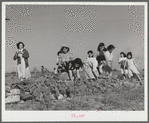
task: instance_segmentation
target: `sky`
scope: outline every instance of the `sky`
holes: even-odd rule
[[[97,51],[97,48],[100,42],[104,42],[106,47],[112,43],[116,48],[113,53],[114,55],[113,64],[113,68],[119,69],[118,59],[120,52],[126,52],[124,53],[132,52],[134,58],[139,67],[142,69],[144,68],[144,6],[113,6],[115,5],[107,6],[102,5],[88,6],[50,5],[38,5],[40,6],[32,5],[6,5],[6,17],[11,20],[6,20],[6,26],[5,61],[6,62],[5,71],[8,72],[17,71],[17,62],[13,60],[13,56],[17,50],[15,43],[19,42],[23,42],[30,55],[29,61],[29,65],[31,72],[35,67],[40,71],[41,65],[45,66],[49,70],[53,70],[56,63],[57,53],[60,49],[62,45],[70,46],[70,51],[74,56],[75,58],[79,57],[84,61],[87,56],[87,51],[92,49],[96,55]]]

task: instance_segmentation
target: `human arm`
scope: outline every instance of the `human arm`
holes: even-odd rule
[[[79,69],[76,69],[77,74],[77,78],[80,78],[80,74]]]
[[[25,48],[22,53],[22,57],[27,59],[28,57],[29,59],[29,54],[27,50]]]
[[[139,68],[136,63],[133,57],[133,63],[136,67],[139,71]]]
[[[119,58],[118,61],[119,64],[121,64],[122,60],[122,58]]]
[[[18,57],[18,52],[16,52],[13,58],[13,60],[16,60],[19,56]]]
[[[72,53],[69,53],[70,62],[71,61],[75,60],[74,59],[74,57]]]

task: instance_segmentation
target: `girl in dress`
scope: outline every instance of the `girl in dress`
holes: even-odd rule
[[[125,53],[123,52],[120,53],[120,57],[118,61],[118,62],[120,65],[121,75],[122,73],[124,80],[126,77],[127,72],[128,74],[128,67],[127,69],[126,62],[127,58]]]
[[[105,54],[104,55],[106,60],[106,65],[108,65],[112,70],[112,65],[113,57],[113,50],[116,48],[112,45],[110,45],[107,47],[107,51],[103,53]],[[112,71],[111,71],[109,75],[112,76]]]
[[[17,46],[18,50],[15,54],[13,58],[15,60],[17,60],[18,71],[18,75],[19,79],[21,79],[22,82],[23,80],[28,78],[31,77],[30,70],[29,69],[29,65],[28,61],[29,55],[28,51],[25,49],[24,50],[24,46],[25,46],[23,42],[19,42],[18,44],[17,42]]]
[[[137,75],[138,79],[140,80],[140,84],[142,84],[142,81],[140,76],[140,72],[138,71],[138,67],[135,62],[133,56],[132,58],[132,54],[133,53],[129,52],[127,54],[127,59],[128,69]],[[130,79],[132,75],[129,73],[129,74]]]

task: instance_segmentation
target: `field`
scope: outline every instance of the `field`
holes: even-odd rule
[[[93,83],[101,85],[103,83],[105,83],[105,86],[100,86],[101,88],[96,91],[97,92],[93,91],[89,94],[85,92],[86,90],[83,91],[78,95],[74,93],[69,97],[68,98],[65,94],[62,99],[50,98],[52,97],[45,99],[47,100],[37,100],[32,98],[27,100],[14,103],[8,104],[5,105],[6,110],[50,110],[87,110],[94,111],[92,110],[111,111],[119,111],[123,110],[132,111],[143,111],[144,109],[144,82],[143,85],[138,84],[140,83],[135,78],[130,81],[126,80],[125,81],[120,79],[120,73],[119,71],[115,71],[114,70],[113,75],[115,78],[111,80],[103,78],[100,80],[93,82]],[[19,81],[16,75],[17,74],[6,74],[6,85],[9,86],[13,83],[19,83]],[[32,78],[26,81],[29,82],[33,82],[38,80],[36,79],[40,77],[41,78],[45,78],[41,75],[40,71],[39,73],[35,73],[37,74],[32,73]],[[87,88],[87,86],[83,87],[76,85],[79,88]],[[82,79],[81,81],[88,81],[83,79]],[[94,89],[96,90],[96,87],[91,87]],[[61,79],[60,76],[59,79]]]

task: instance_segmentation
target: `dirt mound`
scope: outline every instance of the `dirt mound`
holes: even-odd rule
[[[96,80],[87,80],[83,74],[81,75],[81,79],[77,79],[77,77],[74,82],[69,81],[65,81],[61,75],[56,75],[48,70],[44,72],[44,73],[30,79],[25,80],[19,83],[13,83],[9,86],[6,86],[6,94],[9,90],[14,89],[20,89],[21,94],[20,95],[20,99],[24,101],[31,100],[33,100],[41,103],[44,108],[44,109],[48,109],[48,106],[51,105],[51,104],[53,100],[64,99],[64,97],[71,98],[71,99],[75,97],[77,98],[80,97],[96,95],[102,94],[107,92],[107,93],[114,89],[116,91],[117,91],[122,88],[132,88],[137,86],[137,83],[130,82],[124,81],[119,79],[118,76],[114,76],[111,78],[109,78],[105,76],[100,76],[100,79]],[[73,107],[72,105],[71,108]]]

